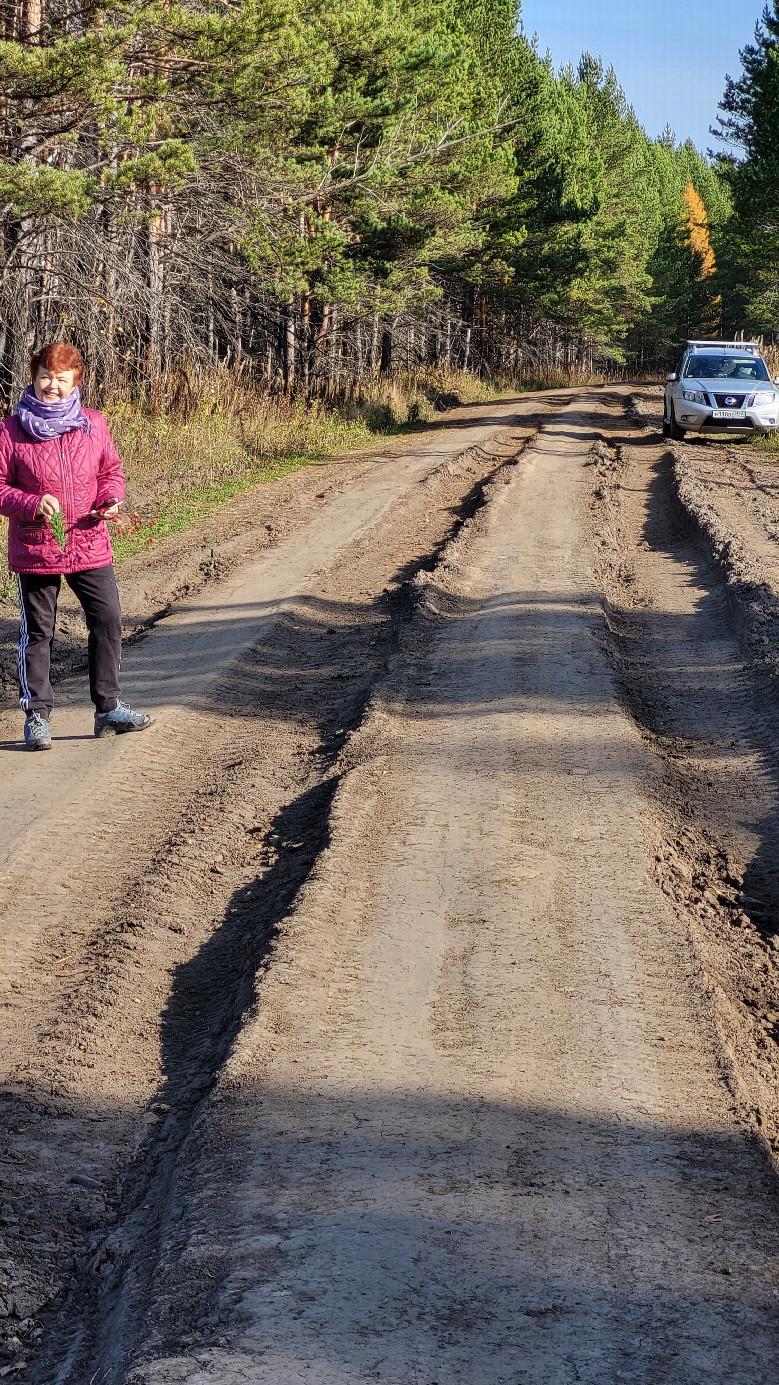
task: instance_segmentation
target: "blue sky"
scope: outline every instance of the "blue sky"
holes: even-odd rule
[[[701,150],[719,147],[707,131],[715,121],[727,74],[737,77],[741,70],[739,50],[752,41],[755,24],[765,6],[765,0],[704,0],[704,4],[681,0],[522,0],[523,28],[528,37],[536,32],[540,53],[550,51],[555,67],[577,60],[585,49],[612,65],[631,105],[650,136],[657,135],[669,123],[680,141],[690,137]]]

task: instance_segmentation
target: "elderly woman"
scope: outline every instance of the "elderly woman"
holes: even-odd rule
[[[63,575],[83,608],[88,630],[88,665],[91,697],[95,707],[94,736],[145,730],[154,720],[119,701],[121,616],[110,541],[105,519],[117,516],[124,493],[124,476],[104,416],[82,407],[79,387],[84,369],[81,353],[66,342],[53,342],[31,358],[31,385],[24,391],[15,414],[0,423],[0,513],[9,518],[9,569],[17,575],[21,616],[21,632],[18,661],[21,705],[26,714],[24,738],[29,751],[52,749],[48,723],[53,705],[50,662],[58,598]]]

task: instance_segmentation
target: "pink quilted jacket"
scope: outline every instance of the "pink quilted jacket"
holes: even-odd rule
[[[103,415],[96,411],[84,410],[92,425],[91,435],[75,429],[54,440],[34,441],[23,429],[16,414],[0,423],[0,514],[9,517],[9,570],[19,573],[71,573],[108,566],[113,560],[107,524],[90,516],[89,511],[124,497],[125,484],[120,462]],[[60,500],[67,539],[64,553],[46,520],[34,517],[41,495],[49,493]]]

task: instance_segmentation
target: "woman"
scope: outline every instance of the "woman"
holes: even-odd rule
[[[106,519],[118,515],[125,488],[120,462],[103,415],[81,407],[80,388],[84,366],[79,350],[65,342],[53,342],[30,358],[32,384],[24,391],[15,414],[0,423],[0,513],[9,518],[9,569],[17,575],[21,617],[21,631],[18,660],[21,706],[26,714],[24,733],[26,748],[35,751],[52,749],[48,723],[53,705],[50,664],[58,596],[63,575],[83,608],[88,629],[88,660],[90,691],[95,708],[94,735],[99,736],[147,729],[154,720],[119,701],[121,614]]]

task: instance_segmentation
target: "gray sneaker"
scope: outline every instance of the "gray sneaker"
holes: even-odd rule
[[[116,707],[108,713],[96,713],[94,724],[94,737],[101,737],[129,732],[142,731],[154,724],[155,719],[137,711],[118,701]]]
[[[24,729],[24,738],[27,749],[32,751],[51,750],[52,744],[48,722],[37,712],[27,713]]]

